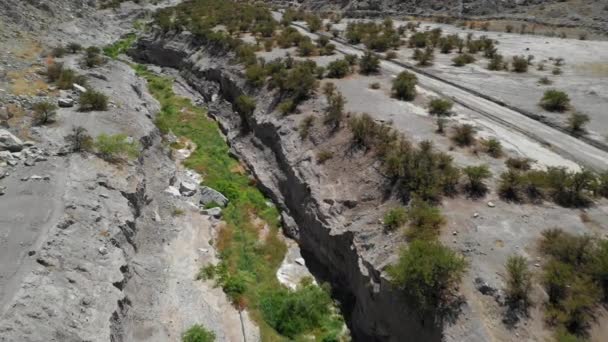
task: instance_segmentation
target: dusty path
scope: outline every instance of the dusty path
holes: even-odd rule
[[[461,87],[455,86],[438,78],[419,73],[414,66],[401,62],[382,60],[381,67],[386,71],[395,75],[407,69],[418,77],[418,86],[422,88],[450,98],[455,102],[481,115],[491,123],[497,124],[505,128],[525,135],[567,158],[585,167],[597,170],[604,170],[608,168],[608,153],[567,134],[528,117],[516,111],[481,97]],[[345,54],[363,55],[365,50],[330,38],[335,45],[338,52]],[[320,35],[309,32],[302,24],[291,24],[302,33],[314,38]]]

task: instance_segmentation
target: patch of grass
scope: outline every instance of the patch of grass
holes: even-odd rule
[[[135,66],[137,73],[147,79],[150,92],[161,103],[161,112],[157,115],[156,124],[162,132],[172,132],[176,135],[187,138],[193,142],[197,148],[184,163],[186,167],[193,169],[204,176],[204,184],[221,192],[230,200],[223,212],[224,225],[220,231],[216,245],[220,254],[220,262],[215,269],[216,280],[236,307],[247,309],[253,320],[259,324],[263,341],[281,341],[279,334],[296,330],[282,330],[274,318],[279,312],[269,314],[264,311],[268,304],[268,297],[284,299],[292,294],[279,283],[276,277],[276,273],[286,253],[286,246],[279,236],[280,225],[278,209],[274,206],[268,206],[265,197],[251,182],[248,176],[240,172],[233,172],[240,163],[230,156],[229,149],[221,134],[217,123],[207,117],[205,110],[195,106],[186,98],[177,96],[172,89],[173,80],[155,75],[141,66]],[[307,320],[315,324],[302,326],[301,335],[312,334],[319,338],[340,331],[342,324],[338,328],[322,323],[333,322],[333,314],[323,311],[313,320]],[[262,237],[260,233],[264,225],[256,224],[260,220],[269,226],[269,232]],[[289,306],[281,314],[289,315]],[[332,302],[323,301],[329,309]],[[298,317],[287,317],[292,320]]]
[[[384,216],[384,224],[388,231],[392,231],[401,227],[407,222],[407,211],[402,207],[395,207],[386,212]]]
[[[140,151],[140,145],[136,141],[132,141],[124,134],[117,134],[113,135],[101,134],[95,139],[95,147],[100,157],[110,162],[118,162],[130,159],[138,158]]]
[[[216,337],[214,333],[208,330],[201,325],[197,324],[191,326],[187,331],[183,333],[182,338],[182,342],[214,342]]]
[[[324,163],[328,160],[332,158],[333,158],[333,152],[325,150],[322,150],[317,153],[317,161],[319,164],[323,164]]]
[[[125,53],[133,44],[136,41],[137,37],[135,33],[130,33],[123,38],[119,40],[114,43],[103,48],[103,51],[105,55],[113,59],[115,59],[121,54]]]

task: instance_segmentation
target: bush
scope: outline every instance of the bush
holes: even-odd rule
[[[429,113],[433,115],[440,116],[449,116],[451,110],[453,106],[453,102],[449,100],[445,99],[435,98],[430,101],[429,106]]]
[[[435,310],[447,302],[454,289],[458,284],[466,268],[466,261],[454,252],[436,242],[421,240],[415,240],[406,248],[401,251],[398,263],[388,268],[388,273],[395,285],[402,289],[409,300],[416,304],[422,313]]]
[[[349,74],[350,70],[350,66],[348,62],[344,59],[333,61],[327,66],[327,77],[330,78],[342,78]]]
[[[420,66],[429,66],[433,64],[434,56],[433,50],[431,47],[427,47],[424,51],[418,49],[414,51],[414,55],[413,58],[418,62],[417,65]]]
[[[103,111],[107,110],[108,97],[104,94],[100,92],[90,89],[80,95],[79,102],[80,106],[79,110],[84,111],[91,111],[95,110],[98,111]]]
[[[466,187],[466,189],[470,196],[475,197],[483,197],[488,190],[484,180],[491,177],[491,173],[487,165],[480,165],[478,166],[469,166],[463,169],[463,172],[466,176],[468,180]]]
[[[257,64],[252,64],[247,67],[245,71],[245,76],[247,80],[248,84],[249,84],[255,87],[260,87],[264,85],[267,76],[265,68],[259,64],[255,63]]]
[[[317,153],[317,160],[318,164],[322,164],[326,162],[328,160],[332,158],[333,158],[333,152],[325,150],[322,150]]]
[[[315,118],[311,115],[308,115],[310,116],[305,117],[300,124],[299,129],[300,136],[303,140],[304,139],[309,136],[310,128],[313,126]]]
[[[386,53],[385,58],[388,60],[392,60],[397,58],[398,57],[396,52],[394,51],[389,51],[387,52]]]
[[[512,69],[514,72],[521,73],[527,72],[529,64],[527,58],[523,56],[513,56],[512,61]]]
[[[416,91],[417,77],[413,74],[406,71],[402,71],[393,81],[392,88],[393,96],[401,100],[409,101],[413,100],[416,96]]]
[[[55,104],[45,101],[39,102],[33,105],[34,117],[36,124],[43,125],[52,121],[53,121],[56,115],[57,106]]]
[[[457,145],[461,147],[468,146],[472,145],[475,141],[475,131],[473,126],[469,124],[462,124],[454,127],[454,132],[451,138]]]
[[[492,70],[496,71],[505,69],[505,64],[503,58],[503,56],[499,54],[495,54],[490,60],[487,67],[488,70]]]
[[[585,133],[585,126],[590,120],[589,116],[583,113],[573,112],[568,119],[568,128],[571,133],[578,135]]]
[[[318,16],[314,15],[311,14],[306,17],[306,22],[310,31],[315,32],[321,29],[322,25],[322,21]]]
[[[82,49],[82,46],[80,44],[73,42],[71,43],[69,43],[66,48],[70,53],[74,54],[78,52]]]
[[[182,342],[211,342],[215,341],[216,336],[213,332],[209,331],[199,324],[194,324],[196,325],[191,326],[187,331],[182,334]]]
[[[530,293],[532,285],[532,280],[531,282],[532,275],[528,267],[526,259],[520,256],[513,256],[509,257],[505,266],[507,276],[506,283],[507,284],[506,291],[506,296],[509,303],[512,307],[519,307],[524,308],[530,304],[529,292]]]
[[[551,193],[552,198],[556,203],[565,207],[583,207],[587,206],[592,202],[590,196],[594,189],[596,178],[592,171],[587,170],[583,170],[579,172],[571,172],[564,168],[550,167],[547,171],[546,177],[548,182],[547,186]]]
[[[445,220],[438,208],[428,203],[417,198],[415,198],[411,203],[410,207],[407,211],[407,218],[409,222],[409,228],[406,233],[409,240],[423,239],[426,240],[434,240],[439,236],[441,228],[445,222]]]
[[[501,174],[499,183],[498,188],[498,193],[501,198],[506,201],[520,202],[523,200],[522,195],[524,183],[524,177],[518,172],[512,169],[508,170],[508,171]]]
[[[353,134],[353,139],[356,145],[365,147],[366,148],[371,148],[374,141],[375,141],[377,130],[377,125],[368,113],[363,113],[363,114],[351,117],[348,123],[350,129]]]
[[[366,51],[364,55],[361,58],[359,62],[359,69],[360,73],[365,75],[378,72],[380,66],[380,62],[378,57],[370,51]]]
[[[544,76],[539,79],[538,83],[544,85],[549,85],[553,83],[548,77]]]
[[[487,153],[494,158],[499,158],[503,155],[502,147],[501,143],[495,138],[491,138],[487,140],[482,141],[486,152]]]
[[[461,67],[467,64],[469,64],[475,62],[475,58],[471,55],[466,53],[463,53],[453,58],[452,61],[454,64],[454,66]]]
[[[101,65],[105,63],[105,59],[101,54],[101,50],[97,47],[92,46],[86,49],[85,52],[84,65],[89,68],[92,68]]]
[[[343,116],[343,112],[345,100],[341,93],[337,92],[327,98],[329,104],[326,110],[324,122],[328,125],[334,130],[338,129]]]
[[[72,127],[72,132],[63,138],[69,145],[71,152],[79,152],[88,151],[92,150],[94,143],[91,137],[88,133],[86,129],[80,126]]]
[[[139,144],[128,137],[124,134],[117,134],[113,135],[101,134],[96,138],[95,145],[98,153],[101,158],[110,162],[118,162],[139,157],[140,149]]]
[[[549,111],[556,112],[554,111],[560,112],[564,111],[570,106],[570,101],[569,97],[565,92],[553,89],[545,91],[545,92],[540,102],[540,106]]]
[[[407,219],[407,213],[405,209],[401,207],[396,207],[391,209],[385,213],[383,221],[385,226],[387,230],[392,231],[401,227],[406,223]]]
[[[53,48],[50,55],[53,57],[57,58],[61,58],[67,53],[67,49],[61,46],[59,46],[54,48]]]
[[[525,171],[530,170],[531,166],[532,160],[528,158],[523,157],[521,158],[508,158],[505,162],[508,168],[518,170]]]
[[[378,82],[374,82],[369,84],[369,88],[372,89],[377,90],[381,88],[381,84]]]
[[[63,70],[63,65],[64,64],[55,62],[47,65],[47,70],[46,72],[47,78],[49,82],[53,82],[57,81],[60,77]]]
[[[254,98],[244,95],[240,95],[236,100],[235,107],[236,105],[236,110],[237,112],[245,117],[250,117],[254,112],[256,107],[256,103]]]
[[[358,59],[357,55],[351,54],[346,54],[344,57],[344,59],[348,62],[350,66],[353,66],[357,64]]]
[[[299,56],[301,56],[305,57],[310,56],[316,51],[316,47],[312,41],[309,37],[305,37],[299,41],[298,46],[298,52]]]

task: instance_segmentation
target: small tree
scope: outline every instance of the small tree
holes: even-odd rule
[[[237,98],[236,103],[236,109],[238,113],[246,117],[250,117],[254,112],[256,107],[256,102],[254,101],[256,100],[251,97],[244,95],[242,95]]]
[[[488,190],[484,180],[491,177],[491,173],[487,165],[480,165],[478,166],[470,166],[466,167],[463,171],[466,176],[468,180],[466,187],[467,192],[473,197],[483,197]]]
[[[578,135],[585,133],[585,127],[584,127],[590,120],[589,116],[583,113],[575,112],[574,112],[569,116],[568,121],[568,128],[573,134]]]
[[[182,335],[182,342],[214,342],[216,338],[215,333],[205,329],[202,325],[196,324],[192,326],[186,331]]]
[[[99,111],[103,111],[107,110],[108,97],[104,94],[94,90],[90,89],[80,95],[79,104],[80,102],[80,111],[91,111],[95,110]]]
[[[505,68],[505,64],[503,58],[503,56],[499,54],[494,54],[494,55],[490,60],[487,66],[488,70],[492,70],[496,71],[501,70]]]
[[[345,100],[341,93],[337,92],[328,98],[329,105],[326,110],[325,118],[324,122],[330,126],[331,126],[332,130],[336,130],[339,128],[343,115],[343,111],[345,103]]]
[[[451,110],[453,106],[453,102],[447,99],[435,98],[436,99],[432,99],[429,103],[429,112],[430,114],[435,115],[439,117],[444,116],[449,116]]]
[[[368,50],[361,58],[359,62],[359,70],[361,74],[369,74],[378,72],[380,64],[379,58],[375,54]]]
[[[84,127],[78,126],[74,126],[76,127],[72,127],[72,132],[63,138],[69,145],[72,152],[83,152],[90,151],[93,146],[93,140]]]
[[[525,258],[521,256],[512,256],[508,258],[505,268],[507,273],[506,285],[507,284],[506,292],[507,300],[512,307],[525,308],[530,304],[529,294],[531,290],[532,283],[531,281],[532,275],[529,269]]]
[[[540,106],[549,111],[555,111],[560,112],[564,111],[569,107],[570,101],[569,96],[565,92],[554,89],[550,89],[545,92],[540,102]]]
[[[348,62],[344,59],[340,60],[337,60],[330,63],[327,67],[327,77],[330,78],[342,78],[349,74],[350,70],[350,66]]]
[[[463,147],[472,145],[475,141],[475,131],[472,125],[468,124],[462,124],[454,127],[454,132],[452,136],[452,140],[459,146]]]
[[[406,71],[402,71],[393,81],[392,88],[393,94],[396,98],[407,101],[410,101],[414,99],[416,95],[416,91],[417,77],[413,74]]]
[[[42,125],[53,121],[56,115],[57,106],[55,104],[45,101],[43,102],[39,102],[33,105],[34,115],[35,120],[37,124]]]

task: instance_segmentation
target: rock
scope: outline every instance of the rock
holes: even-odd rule
[[[33,175],[28,179],[33,180],[42,180],[45,179],[41,176],[35,175]]]
[[[1,167],[0,168],[0,179],[2,179],[8,176],[9,175],[8,171]]]
[[[479,217],[479,213],[475,212],[473,215],[473,218],[475,218]]]
[[[3,129],[0,129],[0,151],[7,150],[13,152],[20,152],[23,148],[23,143],[20,139],[16,137],[7,130]]]
[[[296,264],[303,266],[305,266],[305,261],[304,259],[300,257],[301,258],[297,258],[294,260]]]
[[[83,93],[87,92],[87,89],[84,87],[78,84],[74,83],[73,86],[73,88],[79,92],[79,93]]]
[[[217,191],[211,188],[206,186],[200,187],[201,195],[200,203],[203,205],[207,205],[211,203],[215,203],[223,207],[227,205],[229,201],[224,195]]]
[[[181,195],[180,190],[173,186],[169,186],[163,191],[166,193],[176,197],[180,197]]]
[[[0,196],[4,195],[6,191],[6,187],[0,186]]]
[[[7,163],[7,164],[11,166],[15,166],[19,163],[18,162],[17,160],[11,159],[12,160],[8,160]]]
[[[59,99],[58,100],[58,106],[64,108],[66,108],[73,107],[74,103],[74,100],[69,98],[61,98]]]
[[[192,196],[196,193],[198,185],[192,182],[190,182],[184,181],[180,183],[180,187],[179,190],[182,195],[188,197]]]
[[[492,287],[480,277],[476,277],[478,278],[475,278],[474,282],[476,289],[484,295],[488,295],[493,296],[497,291],[496,289]]]
[[[100,248],[99,246],[98,252],[102,255],[106,255],[108,252],[107,248],[105,246],[101,246]]]
[[[205,215],[211,216],[216,218],[220,218],[222,213],[222,209],[218,207],[216,207],[214,208],[206,209],[201,211],[202,214]]]
[[[491,201],[490,200],[487,204],[488,207],[493,208],[495,207],[495,203]]]
[[[27,159],[24,163],[25,166],[33,166],[35,165],[35,161],[32,159]]]

